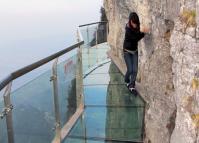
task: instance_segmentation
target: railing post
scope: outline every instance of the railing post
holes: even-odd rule
[[[84,107],[84,103],[83,90],[83,71],[82,67],[83,69],[82,64],[82,47],[80,46],[79,45],[77,61],[76,76],[76,89],[77,107],[81,106]],[[77,41],[79,42],[81,40],[80,37],[79,32],[77,32]]]
[[[56,135],[53,141],[51,142],[54,143],[60,143],[61,141],[61,130],[60,115],[59,104],[58,89],[57,73],[57,68],[58,58],[56,59],[55,60],[52,67],[52,73],[51,80],[53,83],[53,88],[54,104],[55,120],[56,120],[55,127]]]
[[[86,124],[85,121],[84,114],[82,114],[82,116],[80,118],[80,124],[82,128],[83,132],[83,138],[85,139],[85,143],[87,143],[87,138],[86,140],[87,136]]]
[[[7,86],[5,92],[3,96],[4,98],[5,113],[6,117],[7,131],[8,139],[8,143],[14,143],[14,135],[13,126],[12,113],[13,105],[11,104],[10,95],[12,83],[11,81]]]
[[[87,26],[87,43],[89,46],[89,26]],[[78,42],[80,41],[79,39]]]

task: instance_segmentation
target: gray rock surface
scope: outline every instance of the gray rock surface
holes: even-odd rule
[[[199,40],[198,42],[199,34],[199,0],[184,0],[180,1],[168,0],[166,1],[160,0],[104,0],[104,4],[109,22],[109,28],[110,32],[108,37],[111,48],[111,52],[120,59],[123,64],[124,64],[122,49],[125,29],[124,28],[128,20],[128,16],[131,11],[134,11],[138,13],[142,25],[148,26],[151,30],[139,44],[139,72],[137,80],[144,87],[147,92],[142,96],[148,96],[148,104],[145,117],[145,129],[146,133],[145,140],[146,143],[199,143],[198,131],[199,125],[199,91],[197,83],[199,79]],[[196,14],[196,26],[186,27],[186,23],[181,20],[180,16],[184,9],[189,10],[193,10]]]

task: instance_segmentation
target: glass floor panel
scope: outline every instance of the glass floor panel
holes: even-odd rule
[[[111,61],[107,63],[102,66],[98,67],[96,71],[95,69],[91,74],[90,72],[90,75],[94,74],[103,73],[121,73],[117,67],[115,65],[115,63],[114,65]]]
[[[84,65],[84,68],[82,69],[86,69],[86,68],[90,70],[88,70],[86,71],[84,75],[86,75],[87,78],[88,75],[91,76],[94,74],[110,74],[110,73],[112,74],[117,73],[121,74],[121,73],[117,67],[108,59],[100,63],[97,63],[99,64],[94,66],[90,66],[90,69],[89,66],[89,65]],[[119,77],[123,79],[123,76]],[[85,78],[84,80],[86,80]]]
[[[84,48],[82,51],[82,53],[85,54],[96,54],[97,53],[98,54],[103,53],[101,54],[105,54],[107,50],[106,46],[105,48],[86,48],[88,49]]]
[[[106,62],[107,60],[106,56],[105,58],[101,57],[103,58],[96,59],[92,59],[86,60],[88,59],[84,60],[83,61],[83,70],[85,74],[86,72],[86,71],[91,69],[97,65],[101,65],[101,61],[102,61]]]
[[[105,65],[110,62],[110,59],[104,59],[106,60],[99,61],[92,65],[92,64],[87,65],[89,64],[84,64],[83,62],[83,75],[87,75],[90,74],[100,67],[104,66]]]
[[[85,79],[83,83],[85,84],[83,85],[92,85],[107,84],[125,84],[124,81],[124,80],[121,75],[121,73],[114,73],[110,74],[113,76],[109,77],[111,76],[107,73],[106,75],[105,73],[103,74],[98,73],[100,74],[94,74],[90,75],[86,78]],[[110,79],[113,78],[115,79]]]
[[[84,87],[85,105],[88,106],[144,106],[144,103],[140,96],[135,96],[131,94],[125,85],[95,85],[93,86],[86,86]]]
[[[89,57],[84,50],[83,56],[84,84],[83,86],[84,90],[84,98],[85,108],[83,113],[80,117],[75,124],[67,137],[63,142],[64,143],[125,143],[129,142],[134,143],[143,142],[143,131],[144,127],[143,123],[144,119],[145,103],[139,95],[136,96],[129,92],[124,82],[124,76],[120,72],[118,68],[107,58],[106,62],[103,62],[103,57],[106,58],[105,50],[99,50],[102,55],[97,61],[95,55],[96,49],[91,49]],[[88,61],[92,61],[91,65]]]
[[[143,108],[118,108],[112,107],[114,108],[107,107],[109,108],[103,107],[86,107],[86,108],[83,115],[82,116],[78,121],[72,130],[69,135],[69,137],[78,138],[88,138],[104,139],[109,140],[128,141],[141,141],[142,137],[143,120]]]

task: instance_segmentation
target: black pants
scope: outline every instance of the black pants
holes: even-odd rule
[[[131,85],[135,86],[136,76],[137,78],[138,66],[138,51],[137,51],[133,54],[128,52],[124,52],[124,57],[127,68],[127,71],[125,75],[125,82],[128,83],[133,84]]]

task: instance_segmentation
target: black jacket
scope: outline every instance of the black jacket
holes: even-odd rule
[[[143,38],[145,34],[144,33],[139,31],[135,31],[126,25],[125,31],[126,29],[125,36],[125,37],[123,45],[123,49],[126,49],[130,51],[136,51],[138,46],[138,41],[142,39]]]

